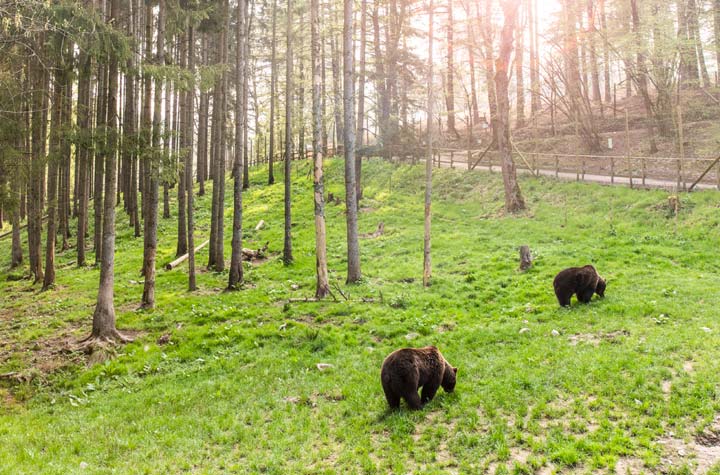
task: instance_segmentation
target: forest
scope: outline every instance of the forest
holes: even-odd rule
[[[271,473],[720,474],[719,294],[720,266],[715,249],[720,229],[720,0],[0,0],[0,441],[0,473]],[[391,366],[395,349],[418,349],[408,394]],[[427,380],[431,356],[442,363]]]

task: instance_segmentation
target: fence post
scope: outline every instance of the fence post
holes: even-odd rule
[[[539,173],[537,165],[537,153],[534,153],[533,156],[532,166],[533,168],[532,173],[537,176],[539,176]]]
[[[614,184],[615,172],[615,160],[614,156],[611,156],[611,184]]]
[[[633,175],[631,162],[630,157],[630,150],[629,129],[629,125],[628,112],[626,107],[625,112],[625,124],[626,146],[626,154],[628,166],[629,178],[629,182],[630,188],[633,188]]]
[[[717,168],[716,174],[717,180],[717,189],[720,190],[720,163],[719,161]]]
[[[683,180],[682,166],[682,162],[684,159],[684,140],[683,121],[682,110],[679,102],[677,106],[678,122],[679,146],[680,152],[680,156],[677,162],[678,173],[677,180],[677,189],[680,190],[682,185],[682,189],[685,190],[686,186]]]
[[[582,160],[582,180],[585,181],[586,167],[586,161],[584,157]]]
[[[454,167],[454,151],[451,151],[450,154],[450,168],[453,169]]]
[[[646,161],[645,157],[642,157],[642,164],[641,162],[642,170],[642,183],[643,187],[645,186],[646,182]]]
[[[557,154],[554,155],[555,167],[555,177],[558,178],[559,176],[559,158]]]

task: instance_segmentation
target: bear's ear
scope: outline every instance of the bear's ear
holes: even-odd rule
[[[458,368],[456,367],[452,367],[454,373],[457,374]]]

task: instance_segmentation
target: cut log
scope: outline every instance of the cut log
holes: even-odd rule
[[[384,234],[384,221],[383,223],[382,221],[378,223],[378,226],[376,231],[372,233],[366,233],[361,235],[362,238],[376,238]]]
[[[529,246],[525,245],[520,247],[520,270],[524,272],[532,266],[532,257]]]
[[[186,253],[173,261],[165,265],[165,270],[171,270],[175,268],[188,259],[189,255],[190,254]],[[196,253],[203,248],[210,242],[207,240],[194,249]]]
[[[258,223],[255,228],[255,231],[258,231],[264,228],[265,226],[265,221],[261,219]]]
[[[266,253],[268,248],[269,242],[266,242],[262,248],[255,250],[244,248],[242,250],[242,259],[248,261],[256,260],[258,259],[262,259],[266,257]]]

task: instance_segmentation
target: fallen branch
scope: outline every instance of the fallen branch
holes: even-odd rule
[[[255,228],[255,231],[258,231],[264,228],[265,224],[265,221],[261,219],[257,224]]]
[[[376,238],[384,234],[384,222],[380,221],[378,224],[377,230],[375,232],[362,234],[360,237],[363,238]]]
[[[171,270],[175,268],[188,259],[190,253],[186,253],[173,261],[165,265],[165,270]],[[202,244],[195,248],[195,253],[199,252],[199,251],[209,243],[209,239],[202,243]]]

